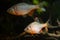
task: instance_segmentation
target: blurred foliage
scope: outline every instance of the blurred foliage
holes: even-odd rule
[[[41,6],[40,7],[37,11],[40,15],[40,12],[45,12],[47,10],[43,7],[46,6],[44,7],[48,6],[48,3],[45,1],[39,2],[39,0],[33,0],[33,4]]]
[[[33,0],[33,4],[39,4],[39,1],[37,0]]]

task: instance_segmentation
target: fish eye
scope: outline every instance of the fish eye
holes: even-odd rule
[[[31,26],[30,26],[26,28],[28,29],[27,30],[31,29]]]

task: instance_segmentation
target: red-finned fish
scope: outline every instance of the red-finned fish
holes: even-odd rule
[[[25,3],[19,3],[15,5],[14,5],[7,10],[8,13],[14,15],[19,16],[23,16],[27,14],[31,16],[33,14],[34,10],[39,8],[39,6],[37,5],[33,5]]]

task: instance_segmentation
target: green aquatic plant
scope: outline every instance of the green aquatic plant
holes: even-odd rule
[[[37,0],[33,0],[33,4],[39,4],[39,1]]]
[[[37,11],[40,15],[41,12],[45,12],[47,10],[43,7],[45,6],[48,6],[48,3],[45,1],[39,2],[39,0],[33,0],[33,4],[41,6],[40,7]]]

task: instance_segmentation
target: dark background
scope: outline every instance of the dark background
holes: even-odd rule
[[[26,2],[26,3],[31,3],[32,4],[32,2],[31,2],[32,0],[30,0],[28,1],[28,0],[0,0],[0,34],[8,34],[9,35],[11,32],[16,34],[17,33],[18,35],[19,33],[23,32],[23,29],[30,23],[34,21],[32,17],[28,16],[25,18],[21,16],[15,16],[7,13],[6,11],[8,8],[11,7],[12,5],[17,4],[17,3]],[[56,19],[58,18],[58,16],[60,16],[59,14],[60,12],[59,12],[60,11],[60,6],[59,5],[60,4],[60,1],[59,0],[41,0],[41,1],[47,1],[49,4],[48,7],[46,9],[47,9],[47,12],[41,14],[41,18],[45,22],[49,19],[49,15],[52,18],[50,19],[50,23],[51,25],[57,25]],[[58,9],[59,9],[59,10]],[[57,13],[58,13],[58,14]],[[57,14],[57,15],[56,15]]]

